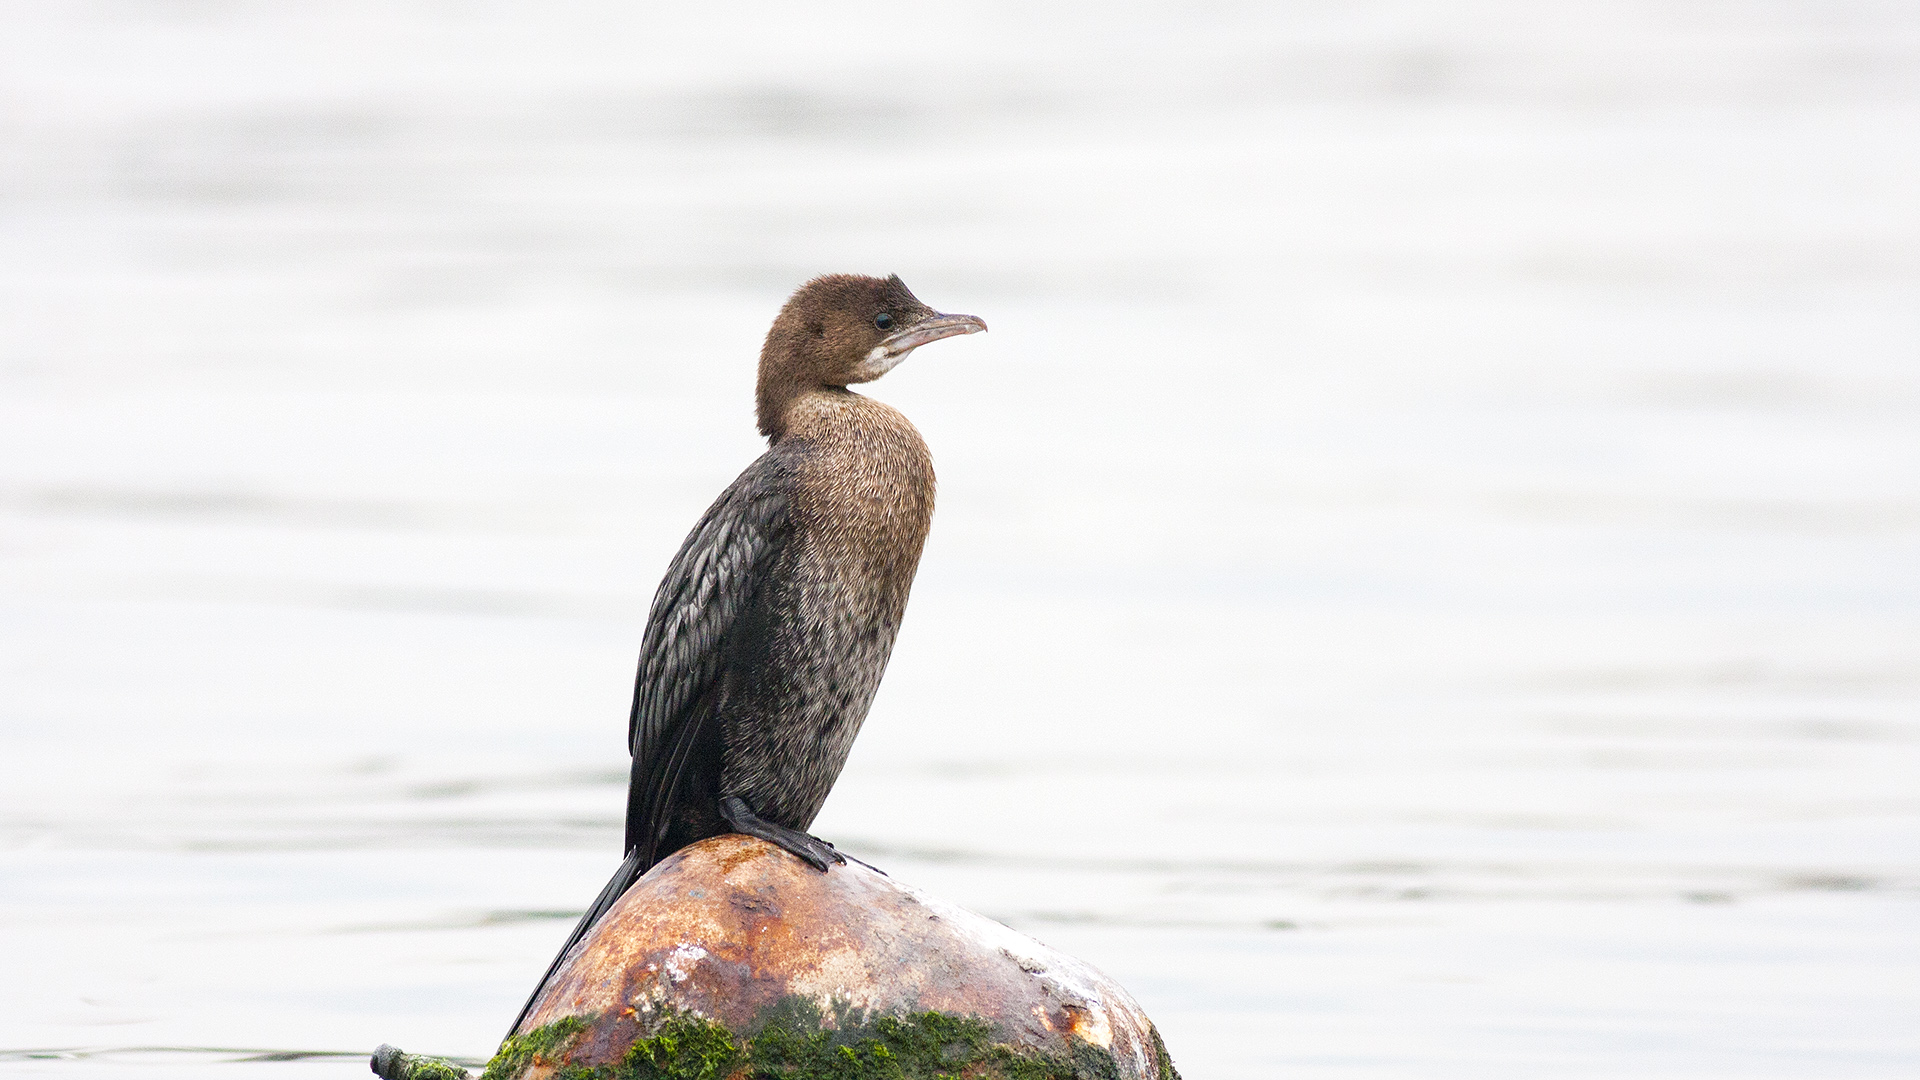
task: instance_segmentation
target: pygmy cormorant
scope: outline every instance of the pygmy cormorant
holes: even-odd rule
[[[757,421],[770,446],[709,507],[672,561],[650,607],[628,731],[632,760],[623,863],[574,930],[509,1032],[519,1029],[541,988],[584,934],[645,871],[673,851],[707,837],[736,831],[771,841],[822,871],[845,857],[807,831],[841,770],[883,676],[932,515],[935,480],[927,447],[902,413],[847,388],[881,377],[920,344],[987,329],[976,316],[938,313],[916,299],[899,278],[829,275],[807,282],[785,303],[765,339],[758,368]]]

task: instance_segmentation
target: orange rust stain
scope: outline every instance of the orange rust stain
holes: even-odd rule
[[[1079,1034],[1091,1027],[1091,1013],[1082,1006],[1071,1004],[1063,1004],[1062,1009],[1066,1015],[1066,1023],[1069,1034]]]
[[[758,847],[744,837],[729,834],[718,839],[722,841],[731,840],[735,842],[727,845],[730,850],[701,853],[718,858],[720,876],[726,877],[731,875],[737,868],[757,860],[766,858],[771,854],[785,854]]]

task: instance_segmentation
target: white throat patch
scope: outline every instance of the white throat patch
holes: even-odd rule
[[[855,370],[867,381],[879,378],[903,360],[913,350],[909,349],[890,355],[885,345],[873,347]]]

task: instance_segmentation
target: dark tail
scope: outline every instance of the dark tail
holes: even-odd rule
[[[516,1033],[531,1011],[536,1000],[573,949],[634,882],[638,880],[653,863],[636,848],[626,858],[576,926],[523,1006],[508,1032],[508,1038]]]

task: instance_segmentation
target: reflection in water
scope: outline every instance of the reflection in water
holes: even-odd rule
[[[0,1062],[83,1062],[111,1066],[122,1072],[129,1068],[187,1069],[204,1066],[261,1063],[349,1061],[362,1065],[370,1055],[361,1051],[314,1051],[195,1047],[131,1046],[103,1048],[59,1048],[16,1050],[0,1050]],[[456,1058],[447,1059],[468,1068],[485,1065],[484,1059]],[[219,1075],[231,1076],[235,1071],[222,1068]]]

